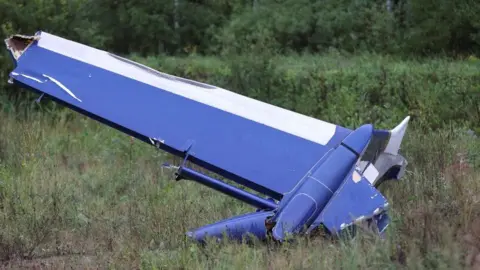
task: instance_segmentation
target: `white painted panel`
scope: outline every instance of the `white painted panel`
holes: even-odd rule
[[[363,174],[363,175],[372,185],[374,181],[375,181],[379,174],[378,170],[377,170],[373,164],[370,164],[366,169]]]

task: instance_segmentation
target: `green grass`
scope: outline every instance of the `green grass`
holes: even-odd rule
[[[253,209],[239,202],[194,183],[173,181],[170,172],[163,171],[159,164],[172,158],[149,145],[131,138],[117,131],[81,116],[67,117],[71,113],[61,113],[53,123],[47,114],[32,114],[27,121],[5,113],[0,115],[1,126],[0,133],[1,156],[0,179],[0,258],[9,266],[44,264],[58,267],[65,264],[86,267],[114,268],[175,269],[263,269],[309,268],[314,269],[391,269],[403,266],[416,269],[436,268],[443,269],[460,269],[469,249],[463,239],[466,235],[480,232],[472,228],[474,220],[480,218],[480,179],[474,171],[464,176],[443,179],[441,171],[452,162],[455,153],[470,149],[471,155],[477,152],[479,142],[449,131],[426,134],[416,133],[414,124],[408,131],[403,152],[410,162],[406,176],[401,182],[388,182],[381,189],[391,202],[393,223],[389,229],[387,239],[383,241],[365,232],[361,232],[358,238],[348,242],[337,242],[320,238],[299,239],[298,243],[275,247],[259,244],[251,246],[231,243],[211,244],[203,248],[185,239],[184,233],[189,229]]]
[[[298,93],[297,109],[302,112],[315,111],[309,102],[309,92],[315,93],[324,84],[316,84],[318,71],[332,81],[327,87],[333,96],[324,104],[340,110],[333,116],[327,116],[328,110],[320,111],[316,117],[343,120],[334,123],[352,125],[358,121],[345,118],[357,113],[365,115],[360,123],[370,119],[370,105],[356,110],[354,105],[359,103],[354,95],[373,94],[383,83],[376,77],[384,63],[390,77],[385,79],[392,107],[383,109],[392,113],[375,118],[384,127],[393,128],[392,124],[406,116],[407,109],[395,103],[395,93],[404,70],[410,91],[424,95],[417,104],[424,120],[436,114],[436,121],[444,123],[442,129],[425,129],[425,121],[411,121],[401,152],[410,162],[405,177],[399,182],[387,182],[380,188],[390,201],[392,222],[384,241],[362,230],[353,241],[337,241],[319,238],[299,238],[297,242],[278,246],[261,244],[211,243],[203,248],[185,238],[185,231],[225,218],[255,210],[249,206],[195,183],[185,181],[175,182],[171,171],[162,168],[161,164],[166,161],[175,163],[179,160],[127,135],[69,111],[53,112],[17,108],[4,99],[0,116],[0,258],[5,267],[33,266],[90,268],[151,269],[375,269],[464,269],[480,249],[480,176],[476,170],[480,161],[480,141],[467,136],[462,129],[450,127],[442,115],[460,118],[476,104],[472,101],[468,108],[461,100],[444,96],[444,100],[454,100],[456,106],[440,115],[441,104],[435,103],[436,89],[452,78],[459,84],[445,86],[442,93],[469,85],[471,91],[476,91],[478,83],[478,61],[455,61],[434,59],[427,62],[403,61],[380,56],[345,57],[332,55],[314,58],[302,56],[278,59],[275,74],[280,74],[277,79],[265,82],[254,77],[261,66],[242,77],[258,83],[257,90],[269,83],[281,83],[275,96],[282,96],[291,84],[303,92]],[[142,62],[180,75],[191,74],[196,79],[218,83],[222,86],[234,85],[230,68],[216,58],[193,57],[187,60],[174,58],[146,58]],[[457,153],[466,153],[472,168],[465,173],[448,169],[455,161]],[[439,81],[427,81],[431,74],[439,74]],[[310,74],[306,82],[295,84],[303,79],[302,71]],[[281,77],[290,72],[294,73],[290,79]],[[349,106],[334,106],[349,101]],[[351,85],[358,93],[348,92]],[[343,75],[335,73],[340,68]]]

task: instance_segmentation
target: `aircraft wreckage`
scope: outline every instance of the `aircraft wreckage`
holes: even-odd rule
[[[304,235],[321,226],[330,234],[335,235],[360,222],[366,221],[374,225],[381,235],[389,224],[387,199],[376,189],[383,180],[399,179],[403,176],[407,162],[398,152],[409,121],[408,116],[393,130],[376,129],[370,123],[353,130],[278,107],[214,86],[166,74],[113,54],[48,33],[40,31],[33,36],[14,35],[4,41],[16,65],[9,75],[11,83],[34,91],[83,114],[183,159],[183,163],[175,168],[177,179],[192,180],[256,207],[257,211],[223,220],[186,232],[190,238],[201,241],[208,237],[221,237],[225,234],[232,239],[241,239],[250,233],[260,239],[272,238],[283,242],[289,235]],[[195,170],[187,165],[188,161],[264,195],[259,196]]]

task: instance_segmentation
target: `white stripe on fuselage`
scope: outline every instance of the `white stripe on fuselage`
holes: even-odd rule
[[[139,67],[111,56],[108,52],[97,49],[47,33],[42,31],[38,46],[68,57],[115,73],[172,93],[239,116],[297,136],[323,145],[326,145],[335,134],[336,125],[310,117],[241,95],[235,93],[218,87],[213,88],[204,88],[180,81],[170,80],[153,74]]]

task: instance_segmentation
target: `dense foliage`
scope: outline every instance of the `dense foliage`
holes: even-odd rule
[[[266,48],[284,51],[303,51],[320,52],[331,47],[348,51],[366,50],[384,53],[428,54],[437,53],[463,53],[480,52],[480,2],[473,0],[450,1],[446,0],[326,0],[322,1],[302,0],[234,0],[230,1],[206,0],[170,0],[156,1],[134,0],[23,0],[14,1],[0,0],[0,17],[2,21],[2,37],[15,31],[28,34],[40,29],[48,31],[99,47],[107,48],[118,53],[126,54],[133,51],[141,54],[182,53],[195,51],[201,53],[216,53],[224,51],[249,52],[251,44],[260,43]],[[386,5],[392,3],[390,10]]]

